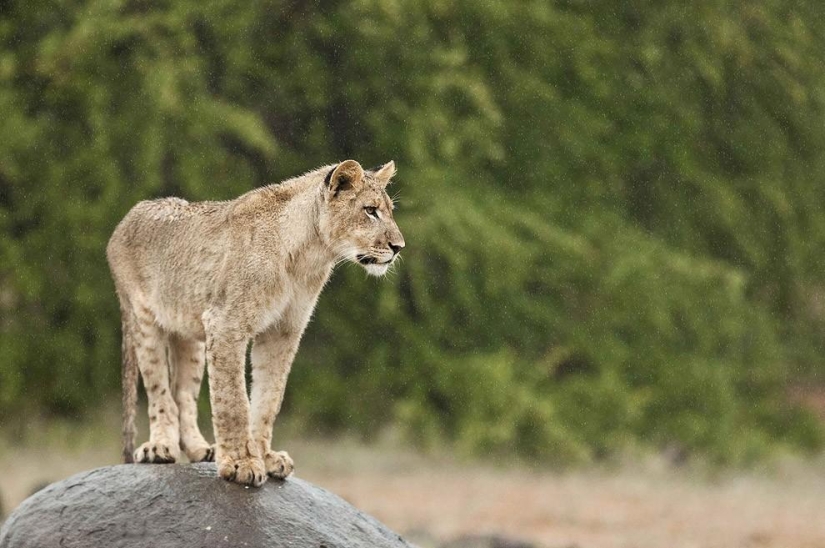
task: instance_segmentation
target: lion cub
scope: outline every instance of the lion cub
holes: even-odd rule
[[[293,471],[293,462],[287,453],[271,450],[272,427],[280,408],[290,367],[318,297],[335,264],[346,259],[362,265],[370,275],[383,276],[406,243],[392,216],[393,205],[385,190],[396,170],[394,161],[366,172],[357,161],[347,160],[283,182],[253,190],[232,201],[189,203],[177,197],[139,202],[117,226],[107,246],[107,256],[121,306],[123,337],[123,428],[125,462],[162,463],[176,462],[181,448],[191,461],[216,461],[221,478],[260,487],[268,475],[282,479]],[[208,367],[215,447],[209,445],[197,427],[197,399],[205,363]],[[134,450],[138,368],[147,392],[150,424],[150,440]],[[251,402],[247,396],[244,369],[248,341],[253,340]]]

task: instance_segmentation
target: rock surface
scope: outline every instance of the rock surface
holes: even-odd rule
[[[361,512],[337,496],[309,483],[293,477],[283,481],[270,480],[260,488],[248,488],[218,479],[214,464],[189,464],[185,465],[117,465],[81,473],[51,485],[24,501],[8,518],[0,531],[0,548],[47,547],[148,547],[157,548],[210,547],[335,548],[382,547],[395,548],[412,546],[373,518]]]

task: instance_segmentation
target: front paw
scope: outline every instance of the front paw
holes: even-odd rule
[[[255,456],[250,456],[238,458],[234,458],[229,456],[224,456],[220,458],[218,465],[218,473],[223,479],[244,485],[250,485],[256,487],[260,486],[267,480],[266,469],[262,458]]]
[[[264,459],[267,474],[274,478],[283,479],[290,475],[294,470],[294,462],[287,452],[283,451],[274,451],[270,450],[266,452]]]
[[[134,461],[137,463],[173,463],[177,461],[179,456],[179,450],[175,445],[149,441],[144,443],[135,450],[134,455]]]

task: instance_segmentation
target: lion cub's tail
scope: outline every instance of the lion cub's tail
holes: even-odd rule
[[[136,435],[135,418],[136,412],[138,371],[133,332],[132,317],[131,310],[121,310],[122,320],[122,431],[123,459],[124,463],[134,463],[133,455]]]

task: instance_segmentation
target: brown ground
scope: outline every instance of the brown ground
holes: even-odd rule
[[[294,456],[299,475],[336,493],[427,548],[445,540],[472,534],[496,534],[531,541],[548,548],[825,548],[825,462],[785,462],[761,473],[700,474],[671,468],[658,461],[623,466],[616,470],[589,469],[563,473],[542,472],[515,466],[501,467],[477,462],[465,464],[446,456],[426,456],[398,449],[396,445],[366,446],[347,441],[311,441],[292,439],[283,445]],[[6,512],[14,508],[35,486],[91,468],[117,462],[117,441],[112,437],[101,442],[95,432],[57,429],[49,434],[50,443],[29,439],[22,444],[0,445],[0,491]]]

